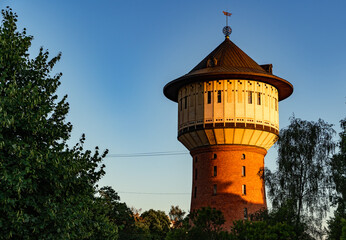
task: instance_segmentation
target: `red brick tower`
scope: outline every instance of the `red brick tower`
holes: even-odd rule
[[[207,205],[223,211],[226,221],[224,228],[228,230],[234,220],[242,219],[262,208],[266,208],[266,202],[264,181],[259,177],[258,173],[264,166],[264,158],[268,150],[276,141],[279,130],[278,102],[290,96],[293,91],[293,86],[287,81],[272,74],[272,64],[259,65],[229,39],[231,28],[227,26],[223,29],[226,37],[222,43],[187,74],[168,83],[164,88],[164,93],[167,98],[178,103],[178,140],[188,148],[193,159],[193,173],[191,207],[191,211]]]

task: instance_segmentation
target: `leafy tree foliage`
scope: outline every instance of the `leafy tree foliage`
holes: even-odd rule
[[[223,214],[220,210],[216,210],[215,208],[206,207],[202,207],[202,208],[195,211],[191,213],[190,218],[193,223],[194,227],[208,233],[216,232],[220,232],[222,230],[222,226],[225,222],[225,220]]]
[[[235,221],[230,232],[227,232],[222,229],[222,225],[224,221],[222,212],[208,207],[209,208],[201,208],[194,213],[189,215],[182,221],[182,225],[178,228],[173,228],[167,235],[166,240],[196,240],[194,239],[208,240],[212,239],[217,240],[240,240],[261,239],[265,240],[288,239],[295,239],[295,226],[289,224],[284,221],[283,213],[271,212],[270,213],[266,210],[259,212],[255,215],[251,216],[252,221]],[[309,238],[300,238],[303,239],[311,239]]]
[[[340,121],[341,125],[342,131],[339,135],[340,135],[339,147],[339,152],[333,156],[330,163],[331,167],[334,191],[334,195],[332,197],[333,203],[338,207],[334,213],[334,217],[328,221],[328,239],[334,240],[335,239],[340,239],[342,234],[342,220],[346,218],[346,157],[346,118]]]
[[[169,216],[173,224],[173,227],[176,228],[181,227],[183,219],[184,219],[185,211],[184,211],[177,206],[171,206],[170,213],[169,211]]]
[[[69,109],[65,96],[59,101],[56,91],[60,83],[61,73],[51,76],[50,72],[55,64],[59,61],[61,54],[49,59],[49,53],[41,48],[37,56],[31,60],[28,53],[33,37],[26,34],[26,30],[19,32],[16,25],[17,15],[9,8],[2,10],[2,23],[0,27],[0,220],[1,238],[6,239],[117,239],[117,227],[109,221],[104,212],[103,206],[98,204],[94,196],[97,182],[104,174],[104,164],[99,168],[101,162],[106,153],[100,154],[97,147],[94,154],[83,149],[84,135],[73,148],[69,148],[66,142],[70,136],[72,125],[64,120]]]
[[[118,227],[119,231],[119,240],[126,239],[139,239],[137,238],[133,238],[135,233],[135,221],[132,210],[127,207],[126,203],[120,202],[120,198],[116,191],[110,186],[104,186],[99,191],[100,197],[99,199],[105,208],[106,210],[106,214],[109,220]]]
[[[203,240],[212,239],[221,239],[219,237],[222,225],[225,221],[222,212],[212,208],[208,207],[204,207],[193,212],[189,214],[181,221],[181,225],[177,228],[172,228],[168,234],[165,240],[188,240],[199,239]],[[226,233],[226,239],[228,239],[228,234]]]
[[[141,214],[141,218],[145,221],[144,222],[149,228],[151,236],[151,239],[156,240],[166,239],[165,238],[170,229],[170,221],[168,217],[163,211],[150,209],[151,210],[146,211]]]
[[[127,239],[140,240],[151,240],[151,236],[150,232],[149,227],[145,222],[145,221],[141,216],[140,211],[141,213],[141,209],[139,209],[131,208],[135,222],[135,228],[133,229],[133,233],[130,235],[129,235]]]
[[[290,124],[287,128],[280,131],[280,137],[277,143],[278,149],[277,171],[273,173],[267,170],[265,175],[270,197],[275,208],[289,203],[291,209],[295,216],[295,223],[297,227],[301,224],[303,218],[310,220],[311,218],[318,227],[329,208],[330,176],[329,160],[334,150],[335,145],[332,139],[334,134],[334,131],[331,125],[321,120],[314,122],[305,121],[298,118],[292,117],[290,120]]]
[[[240,220],[240,221],[235,221],[231,231],[233,239],[242,240],[286,240],[295,239],[294,227],[289,225],[285,223],[278,222],[271,224],[265,221],[245,221]]]

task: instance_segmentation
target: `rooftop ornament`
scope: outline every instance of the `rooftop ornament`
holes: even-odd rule
[[[229,17],[233,14],[228,12],[223,11],[223,13],[226,17],[226,25],[223,29],[223,32],[226,38],[229,38],[229,36],[232,32],[232,30],[230,26],[228,26],[228,17]]]

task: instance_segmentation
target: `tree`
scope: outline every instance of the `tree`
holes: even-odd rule
[[[346,118],[342,120],[341,119],[340,124],[342,131],[339,135],[340,135],[340,140],[338,145],[339,147],[339,152],[333,156],[330,163],[331,167],[333,184],[334,189],[334,193],[332,197],[333,203],[337,208],[334,213],[334,217],[328,221],[328,239],[332,240],[336,239],[340,239],[342,234],[342,220],[346,218],[346,187],[345,189],[346,183]]]
[[[2,11],[3,20],[0,29],[0,220],[1,238],[8,239],[117,239],[117,227],[111,223],[105,214],[104,210],[95,197],[96,183],[104,174],[104,165],[100,165],[107,152],[100,154],[97,146],[94,153],[82,149],[85,139],[84,134],[74,147],[69,148],[66,142],[70,137],[72,125],[65,120],[69,108],[66,95],[59,101],[56,91],[60,83],[61,73],[51,76],[50,72],[56,63],[60,60],[61,54],[49,59],[49,52],[41,48],[37,56],[31,59],[28,53],[33,37],[27,35],[25,29],[21,32],[17,31],[17,16],[9,7]]]
[[[226,222],[225,221],[223,214],[220,210],[216,210],[215,208],[206,207],[202,207],[202,208],[190,213],[190,219],[193,224],[192,228],[190,230],[189,235],[190,239],[218,239],[219,234],[221,233],[223,229],[222,225]]]
[[[183,219],[184,219],[185,211],[184,211],[177,206],[171,206],[170,213],[169,211],[169,216],[173,224],[174,229],[175,228],[177,228],[181,227]]]
[[[303,221],[303,219],[307,220],[312,219],[320,229],[321,220],[325,215],[329,208],[330,181],[331,175],[329,164],[330,158],[334,150],[335,144],[333,140],[334,131],[331,125],[321,120],[314,122],[305,121],[298,118],[292,117],[290,120],[290,124],[287,128],[280,131],[280,137],[277,143],[278,148],[277,171],[273,173],[267,169],[265,175],[266,185],[268,186],[269,196],[272,201],[274,208],[279,208],[280,206],[290,204],[289,208],[294,215],[294,221],[297,228]]]
[[[170,221],[168,217],[163,211],[150,209],[150,210],[146,211],[141,214],[141,218],[143,219],[145,224],[149,227],[150,233],[153,240],[161,240],[165,239],[166,236],[169,231],[170,227]]]
[[[126,239],[126,240],[131,239],[131,235],[135,234],[135,220],[131,209],[127,207],[126,203],[120,202],[120,198],[118,194],[112,187],[108,186],[104,186],[99,190],[100,198],[101,203],[103,204],[106,210],[106,214],[109,220],[117,226],[119,230],[119,240]],[[137,237],[133,239],[138,239]]]
[[[289,240],[295,239],[294,227],[289,225],[285,223],[278,222],[274,223],[269,223],[265,221],[246,221],[240,220],[235,222],[231,229],[232,239],[237,240]]]

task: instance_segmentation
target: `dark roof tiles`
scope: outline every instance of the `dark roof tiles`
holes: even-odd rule
[[[206,57],[194,68],[186,75],[194,74],[197,72],[201,72],[202,68],[206,72],[218,72],[222,71],[237,72],[247,72],[266,73],[264,69],[262,68],[252,59],[231,41],[227,37],[224,42],[223,42],[213,51]],[[208,67],[207,65],[208,59],[214,58],[218,61],[215,67]]]
[[[263,68],[259,65],[251,58],[231,41],[227,38],[195,67],[187,74],[168,83],[164,88],[164,93],[167,98],[177,102],[178,93],[179,89],[185,85],[195,82],[200,82],[213,80],[230,79],[242,79],[259,81],[273,85],[279,90],[279,100],[283,100],[292,94],[293,90],[293,86],[287,81],[272,74],[271,69],[272,65],[263,65]],[[265,69],[270,70],[271,71],[266,71]]]

